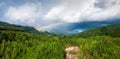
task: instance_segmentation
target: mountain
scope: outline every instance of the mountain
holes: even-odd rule
[[[116,34],[119,33],[120,33],[120,23],[116,23],[118,24],[113,24],[100,27],[92,28],[84,31],[80,33],[74,35],[73,37],[85,37],[98,36],[103,36],[104,35],[114,37],[120,37],[120,34]]]
[[[13,31],[19,31],[31,33],[39,33],[39,31],[37,31],[34,27],[26,26],[14,25],[16,24],[11,24],[4,22],[0,21],[0,30]]]
[[[56,32],[50,32],[46,31],[42,32],[44,31],[39,31],[34,28],[35,27],[25,26],[18,25],[12,24],[8,24],[10,23],[0,21],[0,30],[9,31],[14,31],[19,32],[17,31],[24,32],[38,34],[40,34],[50,36],[64,36],[64,33],[63,35],[61,31],[61,33],[59,32],[60,33]]]

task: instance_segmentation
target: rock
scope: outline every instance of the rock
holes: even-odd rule
[[[68,47],[65,49],[66,53],[66,59],[80,59],[78,57],[80,48],[76,46],[70,46],[72,47]]]

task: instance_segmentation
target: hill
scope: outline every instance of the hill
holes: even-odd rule
[[[39,33],[35,28],[28,26],[23,26],[12,24],[11,24],[4,22],[0,21],[0,30],[13,31],[19,31],[31,33]]]
[[[24,26],[12,24],[8,24],[10,23],[0,21],[0,32],[1,30],[8,31],[14,31],[19,32],[17,31],[30,33],[39,34],[51,36],[64,36],[64,34],[60,33],[56,32],[58,33],[53,32],[43,31],[39,31],[34,28],[35,27],[28,26]]]
[[[105,36],[103,35],[114,37],[120,37],[120,33],[119,35],[120,31],[120,23],[116,23],[118,24],[113,24],[100,27],[92,28],[84,31],[80,33],[74,35],[73,37],[87,37],[100,36]]]

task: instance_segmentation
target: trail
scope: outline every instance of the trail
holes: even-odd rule
[[[68,47],[65,49],[66,53],[66,59],[80,59],[78,57],[80,48],[76,46],[71,46],[69,47]]]

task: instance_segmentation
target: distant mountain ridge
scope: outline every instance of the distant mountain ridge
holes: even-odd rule
[[[120,33],[119,35],[120,31],[120,23],[108,25],[99,27],[92,28],[79,33],[74,35],[70,33],[63,32],[59,31],[54,31],[48,32],[46,31],[42,32],[38,31],[33,27],[27,26],[23,26],[12,24],[11,24],[4,22],[0,21],[0,30],[9,31],[16,31],[17,32],[18,31],[31,33],[38,34],[46,35],[57,36],[65,36],[80,37],[84,37],[99,36],[103,36],[103,35],[115,37],[120,37]]]
[[[36,30],[34,27],[26,26],[17,25],[13,24],[8,24],[10,23],[0,21],[0,30],[9,31],[14,31],[18,32],[16,31],[24,32],[38,34],[46,35],[50,36],[48,35],[53,36],[64,36],[64,34],[60,33],[56,32],[58,33],[54,32],[52,32],[44,31],[44,32]]]
[[[89,29],[77,34],[73,35],[73,37],[85,37],[98,36],[103,36],[104,35],[114,37],[120,37],[120,33],[119,35],[120,31],[120,23],[116,23],[118,24],[112,24],[104,26],[93,28]]]
[[[27,26],[23,26],[12,24],[11,24],[4,22],[0,21],[0,30],[15,31],[19,31],[31,33],[38,33],[40,31],[38,31],[33,27]]]

